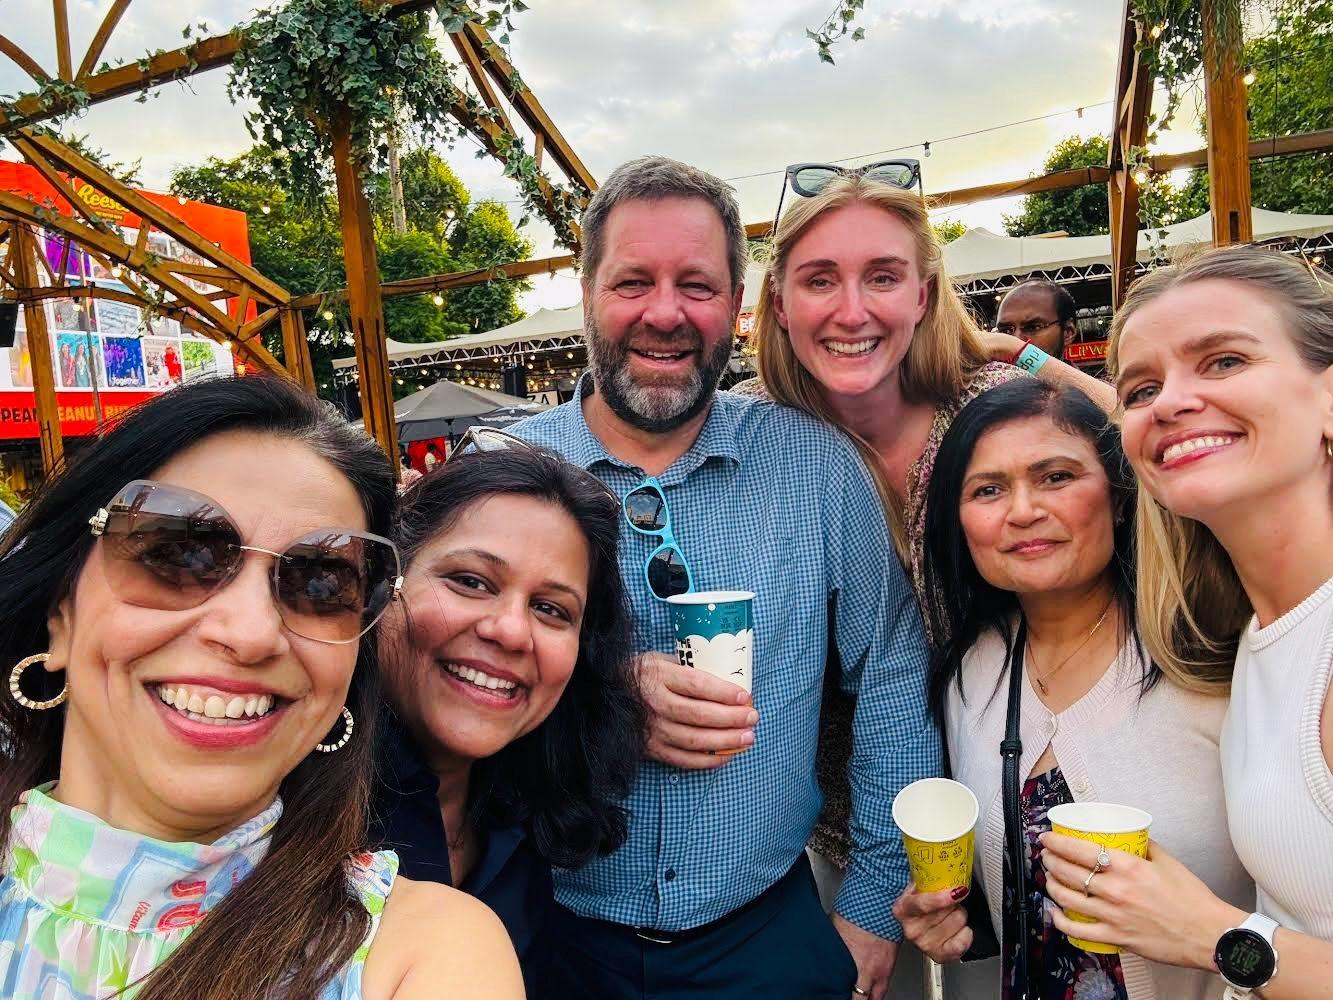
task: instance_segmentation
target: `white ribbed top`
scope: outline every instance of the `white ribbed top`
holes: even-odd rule
[[[1259,910],[1289,929],[1333,941],[1333,774],[1323,756],[1319,723],[1333,668],[1333,582],[1332,578],[1299,605],[1264,629],[1252,621],[1239,646],[1230,703],[1221,738],[1222,764],[1229,824],[1236,852],[1257,884]]]

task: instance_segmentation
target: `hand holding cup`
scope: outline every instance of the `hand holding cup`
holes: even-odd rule
[[[729,758],[718,753],[748,748],[754,741],[758,714],[753,708],[749,692],[740,686],[702,671],[682,666],[674,654],[651,652],[640,656],[637,661],[641,692],[649,711],[649,729],[646,752],[649,759],[687,769],[710,769],[726,763]]]

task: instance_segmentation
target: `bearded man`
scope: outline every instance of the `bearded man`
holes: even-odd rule
[[[892,547],[877,493],[853,445],[839,432],[796,410],[717,390],[731,353],[748,251],[737,203],[725,182],[664,157],[645,157],[617,168],[583,214],[582,287],[589,366],[572,401],[517,425],[514,432],[593,472],[624,500],[619,559],[634,612],[639,681],[651,715],[645,761],[627,802],[629,838],[618,851],[577,871],[555,872],[559,940],[549,996],[599,998],[882,998],[902,934],[890,908],[908,881],[906,860],[889,808],[900,787],[940,770],[939,742],[924,705],[926,646],[915,602]],[[821,805],[814,757],[826,664],[858,699],[851,768],[854,851],[831,921],[820,904],[804,849]],[[689,589],[754,592],[753,692],[677,662],[666,597]]]

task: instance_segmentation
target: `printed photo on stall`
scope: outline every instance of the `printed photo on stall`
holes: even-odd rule
[[[111,388],[140,388],[146,384],[141,340],[135,338],[103,337],[103,353],[107,385]]]
[[[187,381],[220,375],[221,371],[212,342],[188,340],[183,340],[182,344],[183,380]]]
[[[51,299],[49,315],[52,329],[58,331],[98,332],[95,311],[85,305],[85,300],[78,300],[70,298]]]
[[[10,386],[18,388],[32,388],[33,382],[31,355],[26,332],[23,328],[23,315],[20,311],[14,346],[7,351],[10,380]]]
[[[145,377],[147,388],[164,389],[178,384],[182,381],[183,367],[180,343],[172,339],[146,338],[143,343]]]
[[[129,304],[110,300],[100,299],[96,301],[95,312],[97,330],[106,337],[131,337],[139,335],[142,322],[142,310]]]
[[[105,383],[96,357],[100,354],[98,337],[83,334],[61,333],[56,336],[55,364],[59,386],[63,388],[90,388],[93,384],[93,378],[97,377],[99,387]],[[90,341],[93,349],[90,353]]]

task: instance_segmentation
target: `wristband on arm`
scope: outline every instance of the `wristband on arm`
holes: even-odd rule
[[[1050,356],[1032,343],[1025,343],[1013,358],[1011,364],[1035,376],[1044,364],[1050,360]]]

